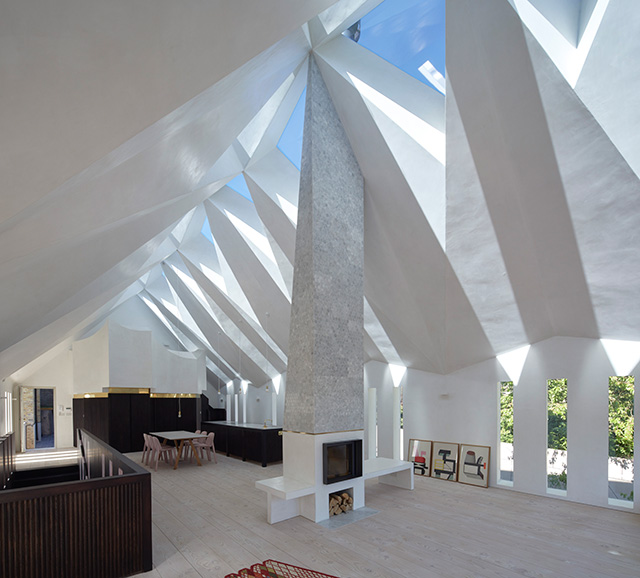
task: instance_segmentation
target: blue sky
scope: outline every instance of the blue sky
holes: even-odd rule
[[[444,77],[445,75],[445,0],[386,0],[361,19],[361,35],[358,43],[420,81],[429,84],[418,69],[428,59]]]
[[[227,186],[237,192],[250,201],[253,202],[251,195],[243,175],[242,173],[227,183]]]
[[[208,217],[205,217],[205,219],[201,232],[211,243],[214,243],[211,232],[210,225],[208,219]]]
[[[277,146],[286,157],[300,170],[301,166],[301,161],[305,102],[306,96],[306,88],[305,88],[285,128]]]
[[[358,43],[425,84],[432,86],[418,70],[428,59],[444,77],[445,75],[445,0],[386,0],[361,19],[361,35]],[[301,162],[304,114],[306,92],[305,88],[278,143],[278,149],[300,170]]]

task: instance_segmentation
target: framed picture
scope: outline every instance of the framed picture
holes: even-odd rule
[[[435,477],[452,481],[456,481],[458,472],[458,444],[445,442],[440,442],[432,441],[431,477]]]
[[[465,444],[460,445],[460,464],[459,468],[458,481],[462,483],[484,487],[488,486],[490,460],[490,447]]]
[[[407,461],[413,462],[414,466],[414,473],[417,474],[429,476],[430,474],[432,441],[414,439],[410,439],[409,441]]]

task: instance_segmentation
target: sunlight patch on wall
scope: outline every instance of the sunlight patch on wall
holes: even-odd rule
[[[383,112],[396,124],[437,160],[444,165],[446,156],[446,139],[444,134],[389,98],[368,85],[350,73],[348,74],[353,84],[363,97]]]
[[[277,261],[268,240],[266,236],[262,234],[240,219],[225,209],[225,214],[240,233],[244,236],[254,245],[272,262],[277,265]]]
[[[276,196],[280,205],[280,206],[285,214],[294,225],[296,225],[298,216],[298,210],[296,206],[280,195],[276,193]]]
[[[394,388],[398,388],[403,378],[406,373],[407,369],[405,366],[394,364],[389,364],[389,368],[391,375]]]
[[[609,359],[617,375],[622,376],[629,375],[636,366],[640,360],[640,342],[608,339],[601,339],[602,344]]]
[[[273,381],[274,389],[277,396],[279,393],[281,382],[282,377],[281,374],[279,374],[272,378],[272,383]]]
[[[498,355],[497,358],[503,368],[513,383],[517,385],[519,381],[527,356],[531,346],[527,345],[520,348]]]
[[[226,284],[223,276],[220,274],[214,271],[205,265],[201,263],[200,265],[202,270],[206,277],[210,279],[224,294],[228,294]]]

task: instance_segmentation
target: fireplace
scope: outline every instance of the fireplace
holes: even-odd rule
[[[351,440],[328,443],[323,444],[323,480],[325,485],[331,484],[350,479],[362,476],[362,466],[363,462],[362,447],[362,439],[355,439]]]

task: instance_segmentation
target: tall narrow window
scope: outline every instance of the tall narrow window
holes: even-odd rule
[[[400,431],[400,452],[399,459],[403,459],[404,435],[404,404],[403,387],[400,387],[400,425],[399,423]]]
[[[500,384],[500,447],[499,451],[500,467],[500,483],[506,485],[513,485],[514,467],[514,454],[513,450],[514,436],[514,425],[513,402],[514,385],[512,381],[502,381]]]
[[[609,449],[608,472],[609,504],[633,507],[634,462],[634,376],[615,376],[609,378]]]
[[[567,379],[550,379],[547,383],[547,412],[548,416],[547,425],[547,492],[566,495],[567,485]]]

